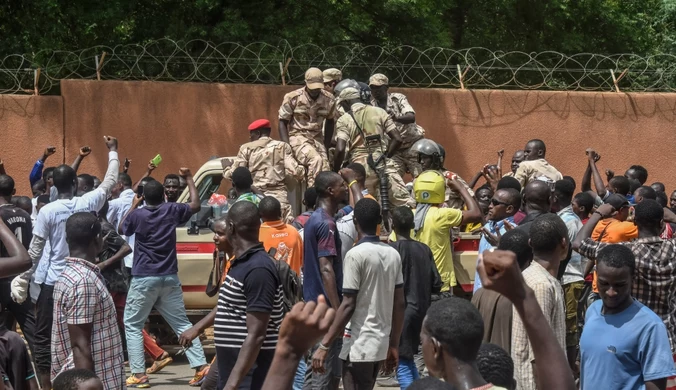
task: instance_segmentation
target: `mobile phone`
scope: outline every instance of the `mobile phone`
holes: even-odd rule
[[[155,164],[156,168],[162,162],[162,158],[160,154],[157,154],[151,161],[154,166]]]
[[[144,186],[139,185],[137,188],[137,196],[142,197],[143,195]]]

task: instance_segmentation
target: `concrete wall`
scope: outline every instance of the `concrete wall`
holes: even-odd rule
[[[11,136],[0,152],[10,174],[17,177],[20,192],[28,193],[27,176],[32,163],[49,142],[61,147],[53,162],[63,162],[63,151],[69,164],[80,146],[87,145],[93,147],[93,154],[82,164],[81,171],[103,176],[106,158],[103,134],[119,137],[121,158],[128,157],[133,160],[130,172],[134,180],[143,173],[148,160],[160,152],[165,160],[153,176],[159,179],[182,166],[189,166],[195,171],[211,156],[235,155],[240,145],[248,139],[247,125],[253,120],[266,117],[276,126],[277,111],[284,94],[296,87],[253,85],[65,80],[61,83],[62,97],[25,97],[9,95],[0,95],[0,133]],[[508,169],[512,153],[523,146],[529,138],[542,138],[548,146],[548,160],[563,172],[579,180],[586,166],[585,149],[593,146],[602,156],[600,168],[611,168],[620,173],[631,164],[643,164],[650,172],[649,182],[664,181],[669,189],[676,188],[676,165],[667,163],[676,142],[676,94],[636,94],[518,91],[470,91],[431,89],[402,89],[417,112],[418,122],[426,129],[428,137],[441,142],[447,151],[447,166],[468,180],[486,163],[495,163],[497,150],[505,148],[504,170]]]

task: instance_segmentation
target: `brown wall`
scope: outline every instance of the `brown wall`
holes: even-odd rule
[[[80,170],[102,176],[105,170],[106,156],[102,135],[116,135],[120,140],[120,154],[133,160],[130,172],[133,179],[142,174],[149,159],[161,152],[164,162],[153,176],[160,178],[184,165],[196,170],[211,156],[235,155],[240,144],[247,141],[247,125],[255,119],[267,117],[276,125],[276,115],[284,93],[296,87],[255,85],[100,81],[66,81],[61,83],[62,97],[26,97],[1,95],[0,132],[11,135],[0,155],[5,160],[8,171],[17,177],[20,191],[26,193],[28,171],[46,144],[64,145],[69,164],[80,146],[89,145],[95,150]],[[676,94],[636,94],[518,91],[470,91],[431,89],[402,89],[417,112],[418,122],[426,129],[428,137],[442,143],[447,152],[447,166],[468,180],[484,163],[495,163],[497,150],[505,148],[504,170],[508,170],[512,152],[523,147],[529,138],[542,138],[548,145],[548,160],[564,173],[580,179],[586,165],[584,150],[588,147],[595,147],[602,156],[600,167],[615,169],[619,174],[630,164],[637,163],[646,166],[650,172],[649,182],[664,181],[670,190],[676,187],[676,166],[667,161],[676,142]],[[61,162],[64,154],[58,154],[53,162]]]

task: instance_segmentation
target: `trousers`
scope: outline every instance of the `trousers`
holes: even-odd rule
[[[313,187],[316,176],[321,172],[329,170],[329,166],[327,152],[323,143],[314,139],[301,136],[292,136],[289,137],[290,145],[297,161],[302,165],[307,168],[307,187]]]
[[[124,314],[124,319],[130,367],[133,374],[145,373],[145,366],[143,342],[143,327],[154,306],[178,336],[192,327],[192,323],[187,319],[181,286],[177,274],[161,276],[132,277]],[[186,354],[192,368],[198,368],[206,364],[206,360],[202,346],[198,338],[192,342],[192,346],[186,350]]]

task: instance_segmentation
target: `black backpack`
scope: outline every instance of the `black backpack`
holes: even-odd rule
[[[295,271],[291,269],[289,265],[285,261],[277,260],[275,258],[276,248],[272,248],[267,252],[275,263],[275,264],[280,282],[282,286],[283,294],[283,304],[285,312],[286,313],[290,312],[292,307],[303,299],[303,293],[302,284],[299,277]]]

